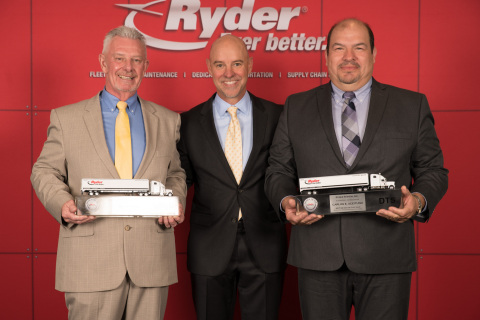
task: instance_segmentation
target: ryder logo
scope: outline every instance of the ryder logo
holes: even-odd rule
[[[92,180],[90,180],[86,182],[90,185],[103,185],[103,181],[100,181],[96,180],[98,181]]]
[[[307,7],[283,7],[279,9],[268,7],[254,8],[255,0],[243,0],[242,7],[201,7],[201,0],[171,0],[168,12],[164,13],[146,9],[167,0],[158,0],[143,4],[118,4],[116,5],[131,10],[125,20],[125,26],[135,28],[146,37],[148,46],[165,50],[185,51],[205,48],[215,31],[220,27],[227,32],[253,30],[262,32],[269,31],[287,31],[293,19],[308,11]],[[183,31],[190,32],[194,30],[200,31],[198,38],[190,42],[166,40],[153,37],[142,32],[135,24],[135,16],[140,12],[160,16],[166,19],[164,31]],[[299,34],[295,33],[290,37],[284,37],[279,40],[273,33],[269,33],[265,51],[275,51],[295,50],[303,51],[320,50],[324,37],[305,37],[304,33]],[[248,47],[248,42],[255,44],[249,46],[249,50],[254,50],[263,37],[243,37]]]

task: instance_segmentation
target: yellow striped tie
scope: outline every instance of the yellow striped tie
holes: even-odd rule
[[[231,106],[227,110],[231,116],[231,120],[228,128],[227,133],[225,145],[225,155],[232,171],[238,184],[240,183],[243,172],[242,151],[242,141],[241,130],[239,121],[237,117],[237,107]],[[242,217],[241,209],[240,208],[238,220]]]
[[[123,101],[118,101],[117,106],[119,113],[116,118],[115,133],[115,166],[119,175],[121,179],[132,179],[132,152],[131,137],[129,119],[128,115],[126,111],[127,103]]]

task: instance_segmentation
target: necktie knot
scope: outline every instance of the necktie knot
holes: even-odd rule
[[[356,97],[354,92],[348,91],[343,94],[343,100],[344,98],[347,104],[353,99]]]
[[[227,111],[231,116],[233,118],[237,116],[237,112],[238,108],[234,106],[232,106],[228,108]]]
[[[118,111],[125,111],[128,105],[127,103],[123,101],[119,101],[116,106],[118,106],[116,107],[120,110]]]

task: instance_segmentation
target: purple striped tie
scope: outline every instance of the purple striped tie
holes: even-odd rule
[[[355,105],[352,100],[356,97],[354,92],[345,92],[343,96],[344,100],[343,110],[342,115],[342,148],[344,160],[349,168],[353,163],[360,147],[361,143],[360,139]]]

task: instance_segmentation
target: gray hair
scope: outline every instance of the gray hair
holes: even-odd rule
[[[113,29],[108,32],[104,39],[103,45],[103,49],[102,53],[105,54],[108,49],[109,46],[112,39],[117,36],[123,38],[125,38],[142,41],[141,42],[145,48],[145,53],[146,51],[146,40],[143,34],[142,34],[137,30],[133,28],[125,26],[120,26],[118,27]]]

